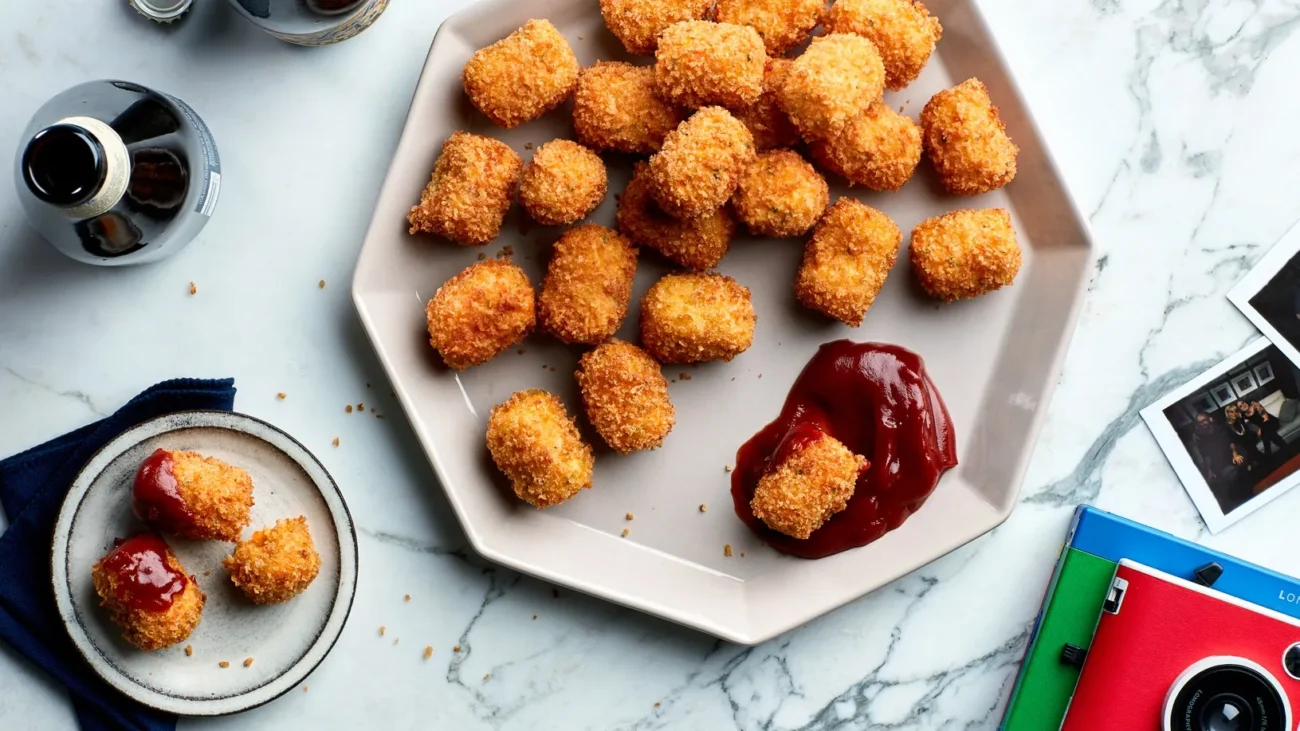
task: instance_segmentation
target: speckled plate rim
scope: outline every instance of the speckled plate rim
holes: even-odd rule
[[[61,619],[74,645],[94,672],[115,689],[142,704],[161,711],[190,716],[217,716],[241,712],[267,703],[287,693],[314,671],[335,646],[350,614],[355,597],[359,562],[355,525],[339,487],[322,463],[303,445],[286,432],[265,421],[239,412],[196,410],[169,413],[138,424],[110,441],[90,458],[74,480],[62,504],[52,535],[51,562],[51,585]],[[71,529],[79,507],[95,480],[113,460],[139,443],[171,431],[212,428],[236,431],[265,442],[298,464],[318,489],[335,525],[339,550],[339,584],[328,617],[316,637],[297,663],[275,678],[244,693],[213,699],[178,698],[140,685],[111,664],[96,647],[76,616],[66,564]]]

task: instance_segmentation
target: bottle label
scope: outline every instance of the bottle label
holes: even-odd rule
[[[187,103],[171,95],[162,94],[174,104],[190,123],[200,144],[203,156],[203,179],[200,185],[200,192],[195,205],[195,212],[208,217],[214,212],[221,186],[221,169],[220,160],[216,145],[210,130],[198,115]],[[191,175],[197,172],[197,169],[191,169]]]

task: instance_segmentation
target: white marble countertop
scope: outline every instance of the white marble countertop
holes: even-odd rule
[[[1285,572],[1300,573],[1294,539],[1300,492],[1291,493],[1238,526],[1211,538],[1137,415],[1143,405],[1245,344],[1256,333],[1223,294],[1300,215],[1300,94],[1300,6],[1281,0],[983,0],[982,4],[1073,189],[1090,215],[1100,255],[1091,294],[1016,511],[1004,526],[960,551],[796,631],[750,650],[671,625],[494,567],[472,555],[362,333],[347,293],[351,270],[429,42],[441,20],[467,0],[398,1],[371,30],[339,46],[315,50],[287,47],[244,22],[220,0],[204,1],[178,29],[158,30],[111,1],[13,2],[0,32],[0,153],[8,155],[28,117],[46,98],[75,83],[104,76],[131,79],[180,96],[204,115],[220,145],[226,182],[217,215],[194,246],[160,264],[117,271],[74,264],[37,241],[22,220],[8,175],[0,175],[0,453],[11,454],[104,415],[152,382],[175,376],[235,376],[239,409],[281,425],[317,452],[344,488],[360,530],[362,570],[351,621],[334,652],[299,691],[241,716],[181,723],[186,728],[709,729],[976,729],[996,726],[1073,505],[1087,501]],[[0,644],[0,728],[73,728],[75,723],[62,689]],[[375,405],[388,419],[344,414],[347,402]]]

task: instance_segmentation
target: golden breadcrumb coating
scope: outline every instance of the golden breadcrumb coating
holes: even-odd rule
[[[640,326],[642,345],[660,363],[686,363],[719,360],[729,361],[749,348],[753,340],[756,318],[748,289],[730,277],[715,273],[668,274],[651,286],[642,299]]]
[[[514,491],[521,499],[538,508],[544,508],[568,500],[583,489],[590,488],[594,461],[591,447],[582,441],[574,421],[558,398],[544,391],[534,389],[516,392],[506,401],[491,410],[486,439],[488,449],[497,467],[511,480]]]
[[[609,150],[638,154],[652,154],[660,149],[664,139],[685,117],[681,109],[660,99],[655,92],[653,67],[640,67],[625,63],[599,61],[580,72],[574,103],[573,123],[579,142],[597,150]]]
[[[684,21],[672,25],[660,33],[654,69],[657,94],[668,102],[690,108],[717,105],[736,107],[754,103],[762,92],[762,84],[767,58],[762,39],[754,29],[746,26],[706,21]]]
[[[853,199],[842,198],[827,210],[805,248],[803,260],[796,277],[795,294],[803,305],[854,327],[858,326],[879,292],[896,260],[901,241],[901,233],[896,224],[884,214]]]
[[[523,270],[508,259],[488,259],[474,264],[452,277],[437,290],[425,309],[431,345],[452,369],[461,370],[486,362],[521,340],[531,332],[535,324],[535,298],[532,286]]]
[[[798,131],[778,103],[777,94],[789,72],[792,61],[784,58],[769,58],[765,71],[762,94],[754,104],[731,110],[734,116],[748,128],[753,136],[756,148],[760,150],[793,147],[802,141]]]
[[[608,28],[622,43],[631,54],[648,55],[655,53],[658,35],[670,25],[682,21],[702,19],[715,0],[600,0],[601,13]]]
[[[238,543],[231,554],[222,561],[233,583],[255,604],[275,604],[290,600],[305,591],[319,573],[321,560],[315,548],[304,515],[295,518],[277,520],[274,527],[257,530],[249,540]]]
[[[588,418],[603,440],[614,450],[623,454],[659,447],[674,425],[675,413],[668,392],[668,386],[659,364],[649,354],[632,344],[617,340],[611,340],[582,356],[575,374]]]
[[[252,479],[246,471],[217,459],[191,451],[168,450],[172,463],[172,470],[177,482],[177,491],[193,517],[194,525],[183,531],[177,525],[176,536],[194,540],[219,540],[231,542],[239,541],[242,530],[250,523],[250,512],[254,503]]]
[[[119,599],[120,591],[118,584],[119,577],[113,572],[103,570],[103,558],[92,567],[92,583],[103,607],[112,619],[122,630],[122,637],[128,642],[144,651],[153,651],[175,645],[187,639],[198,625],[206,602],[206,595],[198,586],[194,577],[188,574],[169,546],[164,557],[170,569],[187,577],[183,591],[173,597],[169,608],[160,612],[133,607]]]
[[[680,220],[664,213],[651,196],[650,170],[647,163],[639,162],[635,165],[633,175],[619,200],[616,218],[618,230],[638,245],[652,249],[679,266],[700,272],[715,267],[728,251],[737,226],[728,207],[722,207],[708,215],[688,220]]]
[[[921,114],[924,147],[946,189],[955,195],[977,195],[1002,187],[1015,177],[1018,148],[1010,139],[984,84],[973,77],[949,90],[940,91],[928,101]]]
[[[409,212],[410,233],[424,232],[438,235],[464,246],[487,244],[497,236],[510,205],[512,196],[523,165],[519,156],[504,143],[490,138],[456,131],[443,145],[434,167],[431,180],[422,192],[420,202]]]
[[[920,128],[910,118],[895,111],[883,102],[877,101],[872,104],[866,113],[852,120],[837,134],[828,139],[814,142],[811,147],[812,156],[828,171],[843,176],[853,185],[861,185],[875,191],[896,191],[909,180],[920,160],[922,149]]]
[[[509,128],[536,119],[562,103],[576,87],[579,68],[577,58],[567,41],[550,21],[533,19],[504,39],[478,50],[466,64],[462,77],[464,89],[474,106],[498,126]]]
[[[854,454],[842,443],[830,436],[823,434],[791,449],[781,462],[770,466],[757,485],[751,503],[753,514],[774,530],[797,539],[806,539],[834,515],[844,510],[855,491],[857,478],[868,465],[866,458]]]
[[[593,211],[603,200],[607,191],[607,176],[605,164],[595,152],[571,140],[558,139],[544,144],[536,149],[532,159],[522,172],[519,188],[520,202],[532,218],[543,225],[567,225],[577,222]]]
[[[763,40],[768,54],[774,56],[784,55],[788,50],[805,42],[810,32],[817,24],[824,5],[824,0],[718,0],[713,12],[713,19],[719,22],[748,26],[754,28]]]
[[[586,224],[566,231],[555,245],[538,300],[538,318],[540,328],[566,343],[597,344],[612,336],[620,326],[626,314],[637,265],[637,251],[625,237],[605,227],[594,224]]]
[[[690,219],[712,214],[725,204],[735,190],[740,171],[756,154],[751,133],[726,110],[720,107],[705,107],[698,111],[667,136],[661,150],[649,159],[649,167],[654,198],[664,212],[681,219]]]
[[[812,140],[833,136],[848,122],[866,111],[871,103],[881,98],[884,82],[884,69],[878,52],[871,42],[860,36],[849,34],[836,34],[815,38],[804,53],[795,59],[778,95],[778,102],[805,139]]]
[[[927,62],[942,34],[942,28],[938,19],[931,16],[925,6],[918,0],[837,0],[822,17],[826,33],[851,33],[863,36],[873,43],[881,55],[885,70],[885,85],[892,90],[900,90],[916,79]]]
[[[1022,263],[1022,253],[1008,212],[1004,209],[957,210],[922,222],[912,232],[910,258],[919,280],[928,293],[937,298],[952,300],[976,297],[1013,283]]]
[[[755,236],[792,237],[802,235],[814,226],[829,203],[829,190],[826,180],[794,150],[776,150],[761,154],[747,165],[740,177],[737,190],[732,200],[736,215]]]

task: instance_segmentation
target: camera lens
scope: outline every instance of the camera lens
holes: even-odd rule
[[[1283,666],[1286,673],[1293,679],[1300,680],[1300,642],[1290,646],[1283,655]]]
[[[1265,669],[1253,661],[1234,657],[1212,657],[1199,661],[1185,670],[1170,688],[1165,702],[1163,728],[1167,731],[1259,731],[1290,728],[1289,708],[1278,681]],[[1294,647],[1295,667],[1300,671],[1300,647]]]

